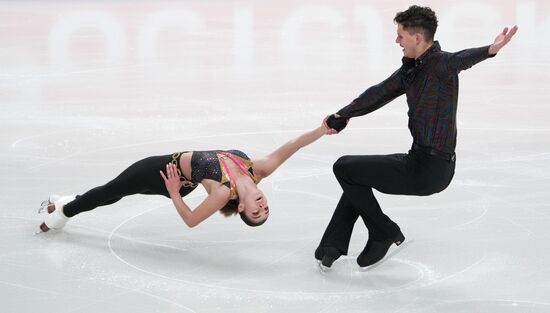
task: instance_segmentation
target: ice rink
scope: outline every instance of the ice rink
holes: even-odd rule
[[[62,231],[33,235],[43,219],[37,213],[40,202],[52,194],[78,194],[109,181],[132,163],[144,157],[187,150],[240,149],[253,157],[263,156],[303,132],[318,126],[326,115],[334,113],[372,85],[382,81],[401,65],[402,51],[394,41],[397,31],[392,18],[412,3],[405,1],[236,1],[198,1],[0,1],[0,306],[5,313],[192,312],[400,312],[550,312],[550,104],[550,40],[550,4],[547,0],[419,1],[437,11],[440,24],[436,37],[446,52],[491,44],[504,26],[520,26],[516,38],[495,57],[461,73],[458,119],[457,165],[454,180],[444,192],[428,197],[376,195],[384,211],[399,224],[408,241],[371,269],[360,270],[355,260],[368,238],[362,221],[356,224],[349,255],[337,261],[329,272],[320,272],[312,256],[342,192],[332,173],[332,165],[339,155],[405,153],[411,144],[404,96],[373,113],[353,120],[341,134],[325,137],[300,151],[260,185],[270,200],[271,217],[263,227],[249,228],[238,217],[226,219],[218,213],[194,229],[187,229],[168,198],[137,195],[73,218]],[[194,208],[207,193],[200,187],[184,200]]]

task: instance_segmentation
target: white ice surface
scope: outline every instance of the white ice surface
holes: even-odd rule
[[[448,190],[426,198],[376,194],[385,212],[398,222],[409,241],[378,266],[361,272],[354,261],[368,237],[363,223],[357,223],[348,256],[336,262],[330,272],[320,273],[312,256],[342,191],[331,173],[331,165],[340,155],[402,153],[408,150],[407,108],[404,97],[365,117],[354,119],[342,134],[324,138],[302,150],[261,184],[270,201],[271,217],[263,227],[250,229],[237,218],[226,219],[219,215],[190,230],[180,220],[170,201],[160,196],[133,196],[74,218],[62,232],[32,236],[42,219],[36,213],[39,203],[51,193],[75,194],[106,182],[141,157],[187,150],[239,148],[254,156],[262,156],[303,131],[316,127],[325,115],[335,112],[370,86],[383,80],[400,65],[401,51],[395,43],[394,13],[408,7],[408,1],[266,1],[2,1],[0,7],[0,312],[120,312],[550,312],[550,197],[549,56],[550,3],[540,0],[458,2],[454,1],[421,1],[437,10],[440,24],[437,36],[444,50],[452,51],[489,44],[505,25],[520,25],[516,39],[497,56],[461,73],[456,176]],[[194,207],[206,194],[200,187],[185,200]]]

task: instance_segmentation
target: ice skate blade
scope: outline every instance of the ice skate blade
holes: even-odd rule
[[[50,214],[54,212],[55,210],[55,205],[52,203],[48,203],[45,205],[40,207],[38,211],[38,214],[41,214],[46,212]]]
[[[40,205],[40,208],[38,210],[38,214],[42,214],[48,207],[51,203],[50,204],[49,200],[47,200],[43,201]]]
[[[55,201],[59,200],[60,196],[58,195],[50,195],[48,199],[43,201],[42,202],[39,209],[38,210],[38,214],[41,214],[46,211],[51,214],[51,213],[55,211]]]
[[[46,222],[42,222],[40,225],[38,230],[34,232],[34,235],[37,235],[48,232],[51,229],[44,223]]]

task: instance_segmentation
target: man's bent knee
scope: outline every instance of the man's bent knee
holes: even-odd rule
[[[333,172],[335,176],[340,177],[346,174],[346,173],[349,169],[351,165],[351,161],[352,157],[347,155],[339,158],[333,165]]]

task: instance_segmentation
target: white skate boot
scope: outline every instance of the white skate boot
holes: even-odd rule
[[[48,201],[44,201],[41,208],[42,212],[46,207],[48,211],[47,217],[46,215],[44,222],[40,225],[40,229],[37,233],[50,231],[48,230],[52,229],[59,230],[64,227],[69,218],[64,215],[63,210],[64,205],[74,200],[77,196],[57,196],[56,199],[54,194]],[[46,204],[44,207],[44,202]]]

